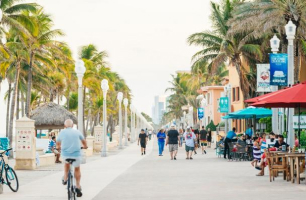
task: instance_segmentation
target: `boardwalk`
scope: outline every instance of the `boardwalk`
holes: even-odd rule
[[[81,199],[87,200],[92,199],[98,200],[103,199],[114,200],[125,199],[130,200],[147,199],[159,199],[163,200],[180,199],[227,199],[239,199],[246,198],[250,200],[261,198],[272,200],[291,199],[301,199],[305,197],[306,188],[305,181],[300,185],[292,184],[277,178],[275,182],[270,183],[267,175],[264,177],[256,177],[255,175],[258,171],[252,169],[249,162],[228,162],[223,159],[216,157],[213,150],[209,150],[207,155],[203,155],[199,154],[194,156],[194,160],[185,160],[185,155],[182,147],[179,150],[178,160],[174,161],[170,161],[167,151],[164,157],[158,156],[156,143],[150,142],[147,156],[141,156],[137,145],[133,144],[119,153],[105,158],[100,158],[92,161],[82,166],[83,174],[83,187],[84,195]],[[64,187],[60,183],[62,172],[56,172],[48,176],[42,177],[28,183],[22,183],[19,193],[12,193],[5,188],[4,194],[0,195],[1,200],[25,199],[30,200],[42,199],[46,200],[51,199],[66,199],[66,192]]]

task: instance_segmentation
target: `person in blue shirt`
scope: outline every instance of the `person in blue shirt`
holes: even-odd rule
[[[236,129],[235,127],[232,129],[233,130],[228,132],[224,142],[224,159],[226,159],[226,154],[228,154],[228,159],[232,159],[230,157],[229,142],[230,144],[232,140],[236,135]]]
[[[71,119],[67,119],[64,124],[65,125],[65,129],[61,131],[57,139],[57,144],[56,142],[57,148],[61,150],[61,154],[63,158],[63,160],[70,159],[76,159],[74,160],[76,161],[71,164],[75,167],[76,189],[77,197],[81,197],[82,195],[80,182],[81,176],[80,166],[81,162],[81,145],[82,145],[84,149],[88,149],[87,144],[85,139],[83,135],[80,131],[73,129],[73,122]],[[68,176],[68,172],[70,168],[70,165],[67,161],[64,166],[64,176],[62,181],[63,185],[66,185],[67,183]]]
[[[246,131],[245,133],[247,136],[248,134],[251,139],[253,135],[253,125],[251,125]]]
[[[158,132],[157,136],[158,140],[159,152],[159,156],[163,156],[162,154],[164,150],[165,141],[166,135],[164,129],[162,129]]]

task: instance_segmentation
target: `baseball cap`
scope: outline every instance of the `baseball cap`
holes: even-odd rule
[[[187,126],[187,129],[190,129],[190,126]]]

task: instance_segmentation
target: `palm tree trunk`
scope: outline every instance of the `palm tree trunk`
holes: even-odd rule
[[[31,96],[32,80],[32,65],[34,54],[32,50],[30,57],[30,60],[28,72],[27,71],[28,75],[27,91],[26,96],[26,104],[25,108],[26,116],[29,117],[30,111]]]
[[[25,103],[24,94],[21,93],[21,116],[24,117],[25,111]]]
[[[9,118],[10,108],[11,98],[12,84],[13,83],[9,82],[8,97],[7,106],[6,121],[6,137],[9,137]]]
[[[242,63],[240,59],[241,58],[236,58],[235,68],[236,68],[238,75],[240,83],[240,88],[243,94],[243,98],[245,98],[242,100],[246,100],[250,98],[249,89],[249,84],[250,84],[246,78],[245,74],[243,74],[242,69],[243,65],[242,67]]]
[[[16,108],[16,120],[18,120],[20,115],[19,116],[20,112],[19,113],[20,109],[20,92],[18,86],[17,88],[17,100],[16,105],[17,103]]]
[[[18,86],[20,70],[20,61],[18,61],[17,64],[15,75],[15,80],[13,92],[11,102],[10,114],[9,129],[9,136],[10,146],[12,146],[13,138],[13,125],[15,112],[15,108],[16,98],[18,90]]]

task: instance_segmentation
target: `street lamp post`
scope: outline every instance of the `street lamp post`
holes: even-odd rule
[[[296,30],[296,25],[293,24],[291,19],[285,27],[287,37],[288,41],[288,46],[287,50],[288,56],[288,85],[291,85],[291,87],[294,83],[294,42]],[[288,132],[289,144],[291,147],[294,146],[294,139],[293,120],[294,108],[289,108],[288,123]]]
[[[106,121],[107,113],[106,100],[107,92],[109,88],[108,81],[105,79],[103,79],[101,83],[101,85],[103,93],[103,144],[101,154],[102,157],[106,157],[107,155],[106,145],[107,133],[107,128]]]
[[[85,135],[83,127],[83,91],[82,82],[84,74],[86,71],[86,67],[85,69],[84,62],[81,60],[77,60],[77,61],[75,65],[75,71],[77,75],[78,79],[78,130]]]
[[[122,106],[123,94],[122,92],[119,92],[117,96],[117,99],[119,103],[119,149],[122,149],[123,148],[122,141]]]
[[[130,133],[131,143],[135,142],[134,141],[133,136],[133,107],[131,103],[130,106],[131,118]]]
[[[272,131],[275,133],[277,133],[282,134],[280,133],[279,133],[278,124],[278,108],[272,108]],[[271,40],[270,39],[270,44],[273,54],[277,54],[279,50],[280,41],[276,35],[275,34]],[[271,86],[272,92],[274,92],[278,90],[278,87],[276,86]]]
[[[128,129],[127,122],[128,118],[127,117],[127,113],[128,99],[126,98],[124,98],[123,103],[125,107],[125,146],[128,146]]]
[[[117,99],[119,103],[119,149],[122,149],[123,148],[122,143],[122,110],[121,105],[123,97],[123,93],[122,92],[118,92]]]

